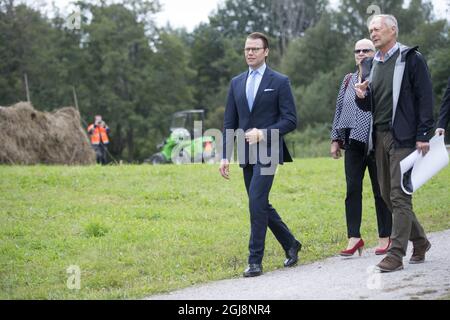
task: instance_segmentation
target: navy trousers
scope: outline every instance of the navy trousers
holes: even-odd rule
[[[259,163],[254,165],[248,165],[243,168],[244,179],[247,192],[249,199],[249,203],[251,230],[249,244],[249,255],[248,264],[261,264],[263,258],[267,228],[268,226],[283,248],[286,251],[293,246],[295,242],[295,238],[290,231],[277,212],[269,202],[269,195],[274,179],[274,175],[261,175],[261,167]]]

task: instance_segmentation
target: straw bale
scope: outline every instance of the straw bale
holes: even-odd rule
[[[21,102],[9,107],[0,107],[0,163],[7,164],[23,164],[27,165],[36,164],[86,165],[95,163],[95,153],[90,145],[89,140],[84,129],[80,125],[80,114],[74,107],[64,107],[52,112],[42,112],[34,109],[32,105],[26,102]]]

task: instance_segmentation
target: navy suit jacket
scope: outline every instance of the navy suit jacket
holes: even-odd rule
[[[234,139],[231,141],[227,140],[226,130],[230,129],[232,130],[241,129],[244,131],[254,128],[268,130],[264,140],[269,150],[270,157],[271,135],[270,129],[279,129],[279,142],[278,146],[279,158],[279,164],[293,161],[286,146],[283,137],[287,133],[296,129],[297,125],[297,117],[296,108],[288,77],[272,70],[268,66],[264,73],[255,98],[252,111],[250,112],[246,95],[246,83],[248,75],[248,71],[237,76],[231,80],[224,116],[223,149],[222,158],[230,160],[232,149],[234,145]],[[245,163],[240,163],[241,167],[245,167],[249,163],[248,144],[246,142]]]
[[[440,110],[440,114],[438,122],[438,128],[446,129],[448,125],[450,118],[450,76],[448,79],[448,83],[447,88],[442,101],[442,105]]]

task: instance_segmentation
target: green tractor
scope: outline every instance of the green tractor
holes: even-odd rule
[[[159,151],[143,162],[153,164],[153,165],[169,163],[179,164],[200,163],[211,163],[215,162],[215,141],[213,136],[203,136],[201,132],[195,130],[202,130],[205,116],[205,111],[201,109],[194,110],[186,110],[174,113],[172,118],[169,137],[156,147]],[[202,125],[199,129],[193,124],[200,121]]]

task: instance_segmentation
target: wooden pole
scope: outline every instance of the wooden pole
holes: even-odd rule
[[[74,86],[72,86],[73,96],[75,107],[79,114],[81,123],[83,127],[83,124],[87,129],[88,125],[83,118],[79,110],[78,102],[76,92],[76,90]],[[86,137],[89,144],[90,144],[90,142],[88,138]]]
[[[29,90],[28,82],[27,73],[24,73],[24,77],[25,85],[27,100],[30,104],[31,102]]]
[[[73,92],[73,94],[75,106],[78,112],[79,112],[78,102],[75,88],[76,87],[72,86]]]

